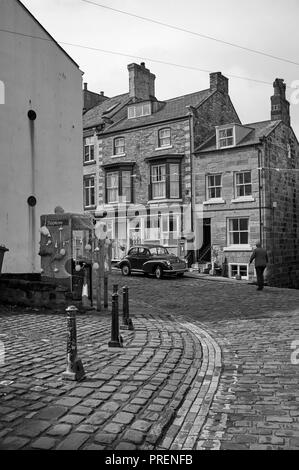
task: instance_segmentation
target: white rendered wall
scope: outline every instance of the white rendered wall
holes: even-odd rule
[[[82,72],[46,33],[17,0],[0,0],[0,28],[46,39],[36,39],[0,31],[0,82],[3,82],[1,97],[5,87],[5,103],[0,102],[0,244],[6,245],[10,251],[5,254],[2,272],[38,272],[40,268],[40,259],[38,255],[40,218],[40,214],[53,213],[56,206],[62,206],[66,212],[83,212],[82,169]],[[35,209],[30,209],[26,199],[33,194],[37,200]],[[29,121],[27,114],[30,109],[35,110],[37,117],[35,121]]]

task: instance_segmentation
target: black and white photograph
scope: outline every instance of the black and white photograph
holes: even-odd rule
[[[272,451],[299,450],[299,4],[298,0],[213,0],[0,0],[0,450],[5,454],[36,457],[43,451],[97,451],[98,465],[144,469],[148,466],[199,466],[205,456],[231,455],[231,451]]]

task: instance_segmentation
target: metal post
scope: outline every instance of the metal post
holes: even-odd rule
[[[127,307],[126,305],[127,315],[127,321],[128,329],[130,330],[134,330],[134,328],[132,320],[129,316],[129,288],[127,287],[126,297],[126,301]]]
[[[78,310],[74,305],[67,307],[66,311],[67,315],[67,326],[68,330],[67,349],[67,369],[63,374],[63,378],[68,380],[77,381],[81,380],[85,378],[85,374],[82,362],[77,355],[77,342],[76,319],[76,313]]]
[[[100,267],[96,271],[96,297],[97,311],[101,312],[101,284],[100,271]],[[99,254],[100,250],[98,246],[94,249],[95,260],[98,264],[100,266],[100,255]]]
[[[113,292],[112,297],[112,313],[111,334],[111,341],[109,341],[108,346],[109,347],[123,347],[123,343],[122,338],[119,333],[119,321],[118,300],[118,294]]]
[[[128,308],[128,287],[124,286],[122,289],[123,295],[123,307],[122,324],[121,329],[128,329],[128,313],[129,315]]]
[[[104,308],[108,308],[108,279],[107,275],[105,275],[104,280]]]
[[[127,325],[128,315],[129,317],[128,306],[128,288],[129,287],[125,286],[123,288],[123,322],[126,326]]]
[[[123,329],[134,330],[132,319],[129,316],[129,288],[126,286],[124,286],[123,289],[123,324],[121,328]]]

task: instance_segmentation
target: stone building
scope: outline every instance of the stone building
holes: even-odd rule
[[[228,79],[219,72],[210,74],[210,85],[208,89],[162,101],[155,96],[155,76],[146,68],[144,63],[138,64],[133,63],[128,65],[129,79],[129,92],[105,100],[96,106],[84,113],[84,153],[83,157],[84,189],[84,210],[98,214],[106,214],[104,228],[115,242],[114,249],[114,258],[119,259],[123,251],[133,244],[141,242],[161,243],[176,253],[181,253],[182,243],[193,230],[194,181],[193,160],[193,149],[206,140],[216,125],[220,126],[230,122],[241,123],[228,94]]]
[[[63,206],[66,211],[75,212],[82,212],[82,72],[74,61],[60,46],[19,0],[1,0],[0,5],[0,157],[1,161],[0,178],[0,245],[8,246],[9,250],[4,256],[3,273],[31,273],[40,271],[39,242],[40,215],[47,213],[53,213],[56,206]]]
[[[234,122],[216,127],[212,137],[196,149],[196,156],[194,165],[195,179],[195,193],[196,203],[199,207],[203,206],[203,220],[197,219],[198,229],[204,242],[197,254],[199,265],[209,260],[221,265],[226,259],[229,277],[241,276],[244,280],[254,277],[254,265],[249,265],[250,252],[259,239],[269,253],[269,265],[266,273],[268,284],[287,287],[299,287],[298,219],[299,197],[299,147],[297,138],[290,125],[289,103],[286,99],[285,92],[286,86],[281,78],[274,81],[274,94],[271,98],[271,120],[243,125]]]

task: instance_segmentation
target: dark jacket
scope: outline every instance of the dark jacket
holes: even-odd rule
[[[260,247],[257,247],[253,252],[250,259],[250,264],[254,259],[255,261],[255,267],[263,267],[267,265],[268,261],[268,257],[267,252],[264,248]]]

